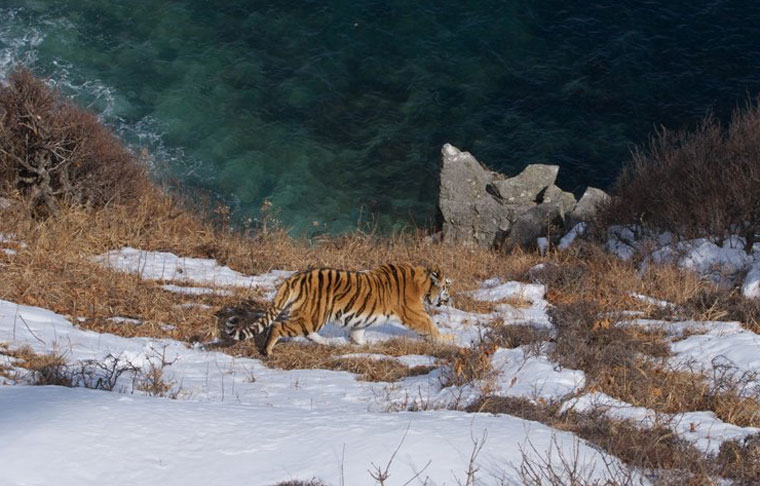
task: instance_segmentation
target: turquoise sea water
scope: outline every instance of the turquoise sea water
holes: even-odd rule
[[[580,193],[587,185],[607,187],[634,145],[645,142],[655,126],[681,127],[692,124],[710,110],[725,118],[737,104],[760,93],[760,8],[752,2],[713,1],[707,2],[455,1],[210,1],[0,0],[0,75],[21,60],[98,113],[133,147],[145,147],[153,154],[155,175],[179,181],[188,191],[199,188],[231,204],[238,218],[256,218],[263,200],[270,199],[293,232],[338,232],[356,227],[359,221],[373,221],[385,232],[411,225],[428,226],[434,218],[441,144],[448,142],[472,153],[491,168],[512,174],[531,162],[560,164],[560,186]]]

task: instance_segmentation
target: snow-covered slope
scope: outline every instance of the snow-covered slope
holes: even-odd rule
[[[381,412],[395,396],[417,394],[422,382],[420,376],[405,384],[360,383],[349,373],[318,370],[283,371],[268,369],[257,360],[233,358],[225,354],[190,348],[176,341],[139,338],[130,339],[78,329],[61,316],[45,310],[0,301],[0,340],[15,346],[28,345],[39,352],[62,351],[71,363],[117,357],[138,366],[148,366],[160,354],[173,363],[166,367],[167,378],[178,388],[180,401],[144,396],[130,387],[129,376],[122,377],[122,394],[77,388],[14,386],[0,386],[0,484],[228,484],[239,481],[264,485],[291,479],[308,479],[315,476],[337,486],[343,476],[346,484],[373,484],[367,468],[386,463],[409,429],[389,472],[404,483],[418,472],[432,484],[456,484],[456,478],[463,479],[473,447],[472,437],[489,436],[478,460],[485,484],[498,484],[497,477],[519,485],[518,467],[522,450],[572,457],[576,450],[582,463],[601,464],[602,455],[571,434],[513,417],[475,414],[444,410],[396,413]]]
[[[0,485],[33,484],[81,485],[120,484],[220,484],[245,483],[265,486],[288,480],[318,478],[333,486],[375,484],[368,470],[385,466],[398,447],[389,471],[392,484],[403,484],[419,473],[413,484],[444,485],[464,484],[475,438],[488,437],[476,461],[478,484],[522,484],[518,468],[524,454],[550,456],[553,464],[576,459],[592,477],[601,478],[610,473],[604,462],[618,464],[572,434],[507,415],[472,414],[446,409],[454,404],[462,405],[478,397],[478,386],[442,387],[443,368],[394,383],[362,383],[351,373],[323,370],[275,370],[254,359],[240,358],[166,339],[128,338],[82,330],[63,317],[47,310],[0,301],[0,341],[13,350],[27,345],[37,352],[63,354],[72,369],[83,366],[99,374],[116,365],[130,368],[118,380],[113,392],[76,388],[25,386],[22,373],[13,386],[0,386]],[[643,428],[665,418],[674,431],[707,452],[714,452],[723,440],[744,437],[757,431],[724,423],[707,411],[663,417],[599,393],[581,394],[586,379],[581,371],[562,369],[549,359],[548,342],[529,347],[495,350],[490,361],[495,374],[490,390],[493,394],[549,401],[566,401],[564,409],[604,408],[611,417],[638,421]],[[543,286],[490,279],[470,296],[495,303],[492,312],[475,315],[450,306],[438,309],[433,317],[442,332],[451,335],[461,347],[476,344],[491,323],[530,325],[551,330]],[[182,286],[177,291],[217,292],[236,286],[255,287],[270,296],[287,271],[247,277],[209,260],[181,258],[171,254],[125,249],[98,258],[104,265]],[[758,336],[733,323],[647,321],[640,319],[619,324],[666,328],[672,336],[673,366],[709,371],[722,359],[731,360],[741,372],[757,369]],[[160,368],[175,400],[147,396],[135,382],[151,368]],[[389,324],[370,328],[366,334],[370,343],[401,336],[419,340],[416,334],[400,326]],[[436,366],[432,357],[413,355],[395,358],[357,353],[348,356],[393,359],[408,366]],[[335,342],[346,343],[342,329],[327,328],[322,333]],[[19,364],[0,352],[0,366],[13,367]]]

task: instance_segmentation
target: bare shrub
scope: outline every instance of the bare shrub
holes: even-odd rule
[[[699,320],[733,320],[741,322],[746,328],[754,332],[760,332],[760,303],[754,300],[745,298],[736,290],[713,288],[702,290],[681,305],[681,310],[687,317]]]
[[[119,378],[126,373],[132,376],[133,381],[141,372],[140,368],[134,365],[125,358],[115,356],[110,353],[101,360],[87,360],[80,363],[79,367],[74,368],[71,372],[73,386],[79,386],[87,388],[108,391],[115,391],[124,392],[127,390],[123,388],[116,390]]]
[[[2,349],[2,353],[14,359],[14,366],[22,371],[15,371],[7,376],[16,380],[20,378],[31,385],[53,385],[132,393],[137,389],[150,396],[177,398],[181,390],[173,380],[165,378],[164,370],[174,362],[166,359],[166,346],[159,352],[154,350],[154,354],[148,357],[148,365],[143,367],[136,366],[127,359],[109,354],[100,360],[89,360],[73,363],[68,363],[63,353],[40,354],[35,352],[27,345],[14,350]],[[123,386],[117,389],[118,381],[124,374],[131,379],[131,387]]]
[[[735,486],[748,486],[760,484],[760,434],[753,434],[740,441],[726,441],[721,445],[716,462],[721,471],[722,476],[732,479]]]
[[[327,486],[327,484],[317,478],[313,478],[309,480],[290,480],[283,482],[277,483],[271,486]]]
[[[176,399],[179,395],[180,390],[175,381],[166,377],[164,373],[167,367],[171,366],[175,360],[168,360],[166,356],[166,345],[161,349],[160,353],[154,350],[154,355],[149,357],[147,368],[141,369],[137,382],[137,389],[144,392],[149,396],[166,397]]]
[[[585,463],[581,461],[580,452],[580,440],[574,440],[572,450],[566,452],[562,450],[555,435],[547,451],[539,452],[532,443],[528,442],[527,447],[521,447],[521,462],[517,470],[520,476],[522,484],[526,486],[630,486],[647,484],[642,478],[634,476],[633,469],[617,463],[611,458],[605,456],[603,460],[606,471],[602,473],[596,471],[595,461]],[[605,479],[596,479],[596,475],[600,475]]]
[[[27,382],[34,385],[54,385],[72,387],[73,383],[72,377],[64,355],[60,353],[41,354],[35,353],[28,345],[7,353],[17,359],[15,366],[28,370],[28,376],[25,377]]]
[[[530,325],[501,325],[497,324],[490,327],[483,338],[484,341],[490,342],[501,348],[516,348],[521,346],[536,347],[540,347],[542,343],[550,340],[554,337],[551,330]]]
[[[95,115],[62,98],[56,90],[52,89],[24,68],[18,68],[9,75],[8,85],[0,86],[0,185],[27,195],[32,209],[37,214],[59,214],[59,200],[75,203],[100,206],[113,202],[122,202],[136,197],[148,187],[145,171],[114,135],[98,121]]]
[[[617,322],[618,317],[602,311],[597,303],[590,301],[579,301],[555,306],[548,313],[557,328],[556,344],[552,352],[552,357],[565,367],[582,370],[592,376],[596,376],[605,370],[620,367],[635,369],[639,362],[641,353],[662,357],[667,356],[669,352],[668,344],[659,335],[634,334],[634,330],[613,325]]]
[[[646,147],[634,150],[632,164],[621,172],[613,187],[611,200],[599,213],[600,227],[606,228],[610,225],[634,225],[640,228],[657,232],[668,231],[681,238],[707,237],[721,240],[731,235],[738,234],[746,238],[746,251],[750,252],[760,230],[760,107],[757,102],[748,101],[744,107],[736,109],[728,126],[724,127],[712,115],[703,119],[693,131],[672,131],[661,128]]]
[[[468,348],[463,348],[459,349],[450,362],[443,376],[443,382],[444,386],[460,386],[478,384],[481,388],[482,393],[486,395],[492,392],[493,381],[497,374],[491,364],[491,358],[498,348],[495,344],[486,341],[482,341],[476,345]]]

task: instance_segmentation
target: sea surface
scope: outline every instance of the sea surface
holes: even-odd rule
[[[385,233],[434,224],[441,145],[447,142],[472,153],[490,168],[512,175],[530,163],[560,164],[559,186],[580,194],[587,185],[608,188],[635,145],[645,144],[657,126],[688,128],[710,111],[725,120],[734,108],[760,93],[760,4],[740,1],[687,2],[682,0],[627,2],[471,0],[210,1],[0,0],[0,77],[18,63],[26,64],[85,106],[94,110],[135,150],[147,149],[153,174],[193,196],[204,195],[231,205],[237,222],[256,221],[263,202],[269,200],[282,223],[297,234],[335,233],[371,226]]]

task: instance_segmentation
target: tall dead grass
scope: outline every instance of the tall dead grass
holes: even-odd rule
[[[760,230],[760,103],[750,100],[743,106],[735,110],[730,122],[725,127],[713,116],[707,116],[691,131],[673,131],[661,128],[652,139],[648,147],[634,151],[632,164],[621,172],[612,190],[612,198],[599,214],[599,228],[604,230],[611,225],[634,225],[642,229],[657,232],[667,231],[681,238],[707,237],[720,240],[737,234],[746,238],[746,249],[749,254]]]

